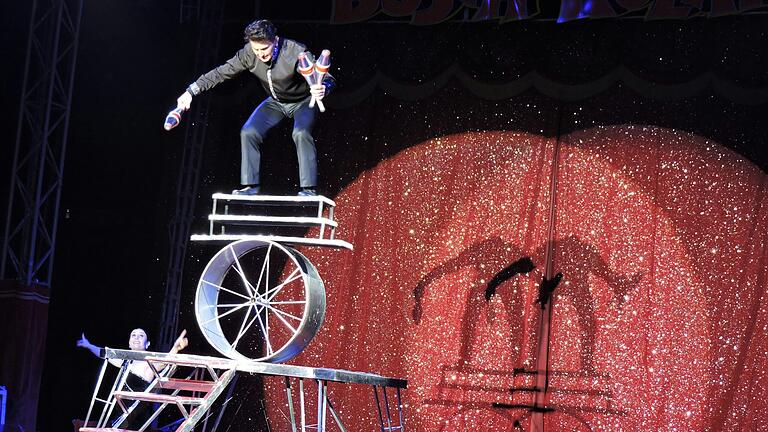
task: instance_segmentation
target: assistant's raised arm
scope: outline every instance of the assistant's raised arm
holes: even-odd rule
[[[81,333],[81,338],[76,342],[76,346],[79,347],[84,348],[88,350],[98,357],[100,353],[101,348],[90,343],[88,339],[85,337],[84,333]]]

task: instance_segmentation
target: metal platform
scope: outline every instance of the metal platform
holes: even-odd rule
[[[216,357],[184,354],[174,354],[105,348],[100,352],[104,360],[86,419],[87,425],[97,402],[102,403],[103,408],[94,427],[80,428],[81,432],[133,431],[121,427],[121,423],[139,403],[129,405],[128,401],[152,402],[160,404],[138,430],[143,432],[166,406],[176,407],[184,418],[175,432],[190,432],[217,398],[232,381],[234,374],[238,372],[283,377],[289,410],[289,416],[292,431],[314,430],[320,432],[326,431],[326,422],[329,412],[341,431],[347,431],[333,406],[327,388],[329,382],[369,385],[373,387],[375,407],[371,409],[378,417],[381,432],[404,431],[405,425],[401,391],[407,387],[407,380],[367,373],[343,370],[235,360]],[[146,390],[140,392],[124,391],[128,367],[133,361],[147,361],[156,377]],[[108,397],[100,396],[104,374],[109,362],[116,359],[123,360],[123,365],[113,384],[109,388]],[[311,416],[305,406],[304,380],[312,380],[317,386],[317,412],[312,424],[308,422]],[[299,405],[300,414],[298,421],[294,406],[292,380],[298,381]],[[191,374],[185,378],[172,378],[178,367],[192,368],[199,373]],[[117,406],[125,413],[115,425],[108,425],[112,412]],[[393,394],[394,398],[388,397],[388,391]]]
[[[335,238],[335,231],[339,224],[334,219],[335,202],[324,196],[239,195],[216,193],[212,195],[212,213],[208,216],[209,224],[209,234],[196,234],[191,236],[191,241],[218,242],[229,242],[246,239],[259,240],[267,240],[289,245],[314,246],[337,248],[352,250],[352,244]],[[275,235],[269,227],[298,228],[318,228],[316,237],[308,238],[291,235]],[[284,214],[286,208],[293,208],[288,215]],[[266,232],[258,232],[261,228]],[[278,213],[283,209],[283,214]]]
[[[220,193],[213,193],[211,199],[218,200],[256,204],[267,205],[287,205],[313,206],[319,203],[329,207],[335,207],[336,203],[332,200],[322,195],[312,196],[294,196],[272,195],[239,195]]]
[[[227,243],[239,240],[254,240],[271,241],[292,246],[300,245],[301,246],[317,246],[353,250],[353,245],[343,240],[333,239],[324,239],[267,235],[233,234],[196,234],[191,236],[191,241],[216,242],[222,242]]]
[[[245,225],[258,225],[281,226],[304,226],[309,227],[319,225],[325,225],[333,228],[337,227],[337,223],[327,218],[303,217],[276,217],[252,215],[209,215],[209,221],[216,222]]]

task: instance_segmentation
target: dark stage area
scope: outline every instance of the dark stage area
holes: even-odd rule
[[[6,253],[0,291],[0,383],[8,388],[5,431],[75,431],[73,421],[85,419],[102,361],[76,344],[83,334],[93,345],[127,351],[132,330],[145,329],[150,351],[168,352],[183,328],[190,344],[180,353],[224,358],[199,320],[199,282],[209,262],[225,243],[177,240],[209,232],[212,194],[241,189],[241,128],[270,91],[248,70],[194,97],[179,126],[166,132],[162,123],[189,85],[244,47],[243,28],[256,19],[272,20],[280,37],[303,43],[316,58],[327,48],[336,85],[322,100],[328,110],[316,113],[312,131],[317,153],[317,193],[334,201],[335,239],[350,243],[328,247],[289,243],[300,255],[244,261],[258,275],[267,260],[287,293],[301,298],[303,288],[290,286],[292,274],[318,274],[324,284],[324,321],[305,348],[286,365],[361,373],[327,386],[338,420],[329,415],[326,430],[383,431],[367,380],[390,376],[402,390],[405,431],[633,431],[638,430],[767,431],[768,387],[768,306],[768,2],[498,1],[327,0],[311,2],[84,0],[66,131],[55,139],[66,141],[58,205],[41,223],[53,224],[52,274],[27,283]],[[0,31],[5,61],[0,73],[1,100],[0,195],[4,248],[17,248],[28,229],[20,229],[8,246],[9,231],[24,213],[23,191],[13,179],[15,151],[34,138],[22,114],[29,35],[32,14],[59,1],[0,4]],[[242,368],[199,431],[291,431],[283,376]],[[266,132],[261,147],[261,194],[294,198],[302,186],[291,118]],[[315,222],[292,222],[299,228],[280,226],[268,234],[327,239]],[[280,201],[289,209],[277,217],[302,217],[295,202]],[[308,380],[310,410],[318,411],[314,380]],[[275,326],[303,312],[289,310],[272,318]],[[231,232],[262,232],[252,220]],[[215,284],[239,283],[240,273],[230,273]],[[180,416],[168,408],[158,426]],[[169,301],[174,282],[178,284],[176,303]]]

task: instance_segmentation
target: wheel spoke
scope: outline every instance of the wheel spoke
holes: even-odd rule
[[[261,318],[260,313],[261,311],[257,310],[255,316],[257,319],[263,335],[264,335],[264,340],[267,345],[267,354],[268,356],[272,355],[274,351],[270,341],[268,329]]]
[[[261,313],[266,308],[268,311],[265,317],[265,321],[268,321],[269,311],[272,311],[276,316],[286,327],[290,329],[293,334],[296,334],[298,330],[291,325],[284,317],[287,317],[300,322],[304,319],[291,314],[272,306],[272,305],[283,304],[304,304],[304,301],[292,301],[272,302],[271,300],[276,297],[282,289],[288,284],[302,277],[302,275],[299,268],[296,268],[284,281],[277,285],[272,289],[262,295],[261,294],[256,298],[256,302],[260,307],[257,312]],[[268,326],[267,324],[265,334],[268,330]]]
[[[270,260],[270,253],[272,249],[272,244],[270,244],[266,253],[265,263],[262,267],[263,276],[265,274],[264,281],[264,291],[265,293],[269,291]],[[264,336],[265,340],[269,340],[270,336],[270,331],[269,314],[264,314]],[[270,341],[269,349],[272,350]],[[254,310],[257,310],[256,306],[254,304]]]
[[[222,314],[218,314],[211,318],[201,323],[201,325],[204,325],[214,320],[217,320],[226,316],[248,305],[249,305],[249,303],[245,303],[237,307],[233,308],[226,312]]]
[[[252,320],[247,326],[246,323],[250,318],[250,314],[253,309],[252,307],[249,307],[246,312],[245,316],[238,332],[238,334],[235,340],[231,345],[232,350],[236,350],[236,347],[239,341],[248,329],[253,322]]]
[[[273,306],[271,306],[278,303],[272,302],[259,302],[257,299],[256,304],[259,308],[256,309],[260,312],[266,309],[275,313],[292,318],[301,322],[302,318],[298,317]],[[296,303],[291,301],[291,304],[302,304],[305,302],[300,302]]]
[[[205,280],[201,281],[216,288],[220,290],[225,291],[234,295],[238,296],[247,300],[250,300],[250,297],[224,287]]]
[[[266,306],[268,310],[273,312],[273,313],[282,315],[282,316],[291,318],[297,321],[301,321],[303,317],[298,317],[294,315],[279,309],[271,306],[272,305],[266,305]]]
[[[257,295],[257,303],[263,303],[267,302],[271,303],[271,300],[288,284],[300,278],[301,274],[297,268],[282,282],[270,290],[268,290],[263,294]]]
[[[263,279],[264,281],[265,279],[264,275],[268,275],[269,270],[270,253],[272,248],[272,244],[269,244],[266,252],[264,261],[261,268],[258,280],[256,287],[260,287]],[[268,284],[268,276],[267,277],[264,285]],[[254,295],[258,295],[258,290],[255,291]]]
[[[282,317],[286,316],[300,322],[303,318],[292,315],[287,312],[281,310],[273,307],[268,304],[270,303],[263,303],[258,306],[262,306],[256,308],[259,313],[263,312],[265,308],[269,312],[271,311],[281,321],[294,333],[298,331],[287,321]],[[269,316],[269,313],[266,314]]]
[[[244,303],[226,304],[222,304],[212,305],[208,307],[210,308],[214,308],[212,307],[221,308],[225,308],[229,307],[229,308],[242,306],[245,305],[249,304],[251,302],[246,302]]]
[[[242,280],[244,285],[248,291],[251,296],[255,295],[256,291],[254,287],[250,283],[245,275],[245,274],[239,261],[239,259],[231,245],[230,246],[230,250],[232,254],[234,263],[232,267],[240,276]]]
[[[242,331],[238,336],[232,346],[233,349],[236,349],[237,344],[239,341],[245,334],[250,328],[257,319],[257,316],[254,315],[254,316],[250,318],[250,322],[244,327]]]
[[[272,311],[275,315],[284,325],[290,329],[293,334],[296,334],[298,331],[282,316],[284,315],[300,322],[302,319],[272,307],[268,304],[261,304],[262,308],[258,312],[264,311],[265,307],[268,311]]]

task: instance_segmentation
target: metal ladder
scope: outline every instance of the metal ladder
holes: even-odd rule
[[[122,390],[127,376],[127,367],[131,362],[126,360],[106,400],[97,398],[108,360],[105,359],[94,394],[85,424],[88,424],[95,401],[104,403],[104,407],[95,427],[80,427],[81,432],[140,432],[145,430],[160,414],[167,406],[175,406],[184,418],[175,430],[177,432],[187,432],[192,430],[231,381],[237,371],[233,368],[220,371],[208,362],[200,360],[173,356],[147,357],[143,361],[148,363],[155,375],[155,379],[145,391],[139,392]],[[119,427],[138,404],[129,402],[134,401],[158,404],[149,417],[137,431]],[[124,412],[113,427],[107,426],[112,410],[116,405]],[[192,368],[193,372],[185,378],[176,378],[170,377],[179,366]],[[208,379],[194,379],[207,376]],[[162,393],[163,389],[170,393]]]

